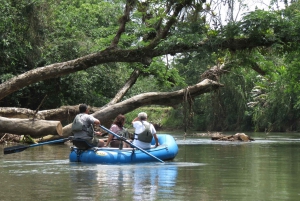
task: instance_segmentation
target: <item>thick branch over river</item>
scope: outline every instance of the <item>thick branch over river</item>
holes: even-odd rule
[[[191,98],[193,98],[207,92],[213,91],[224,85],[217,82],[207,79],[206,79],[195,85],[191,86],[187,88],[172,92],[151,92],[138,95],[118,103],[110,105],[106,107],[100,108],[91,108],[91,112],[95,112],[92,115],[100,120],[103,125],[107,125],[111,123],[111,120],[115,118],[119,114],[125,114],[139,107],[148,105],[174,106],[182,103],[184,95],[187,94]],[[52,110],[39,111],[36,116],[42,119],[51,120],[56,120],[72,122],[73,118],[78,112],[78,106],[67,106]],[[28,118],[35,113],[34,112],[26,109],[18,108],[0,108],[0,116],[14,117],[14,116],[13,113],[20,117],[24,117]],[[67,124],[63,129],[63,136],[65,137],[71,135],[71,124]],[[0,127],[0,133],[7,132],[2,129]],[[17,132],[12,134],[18,134]],[[12,114],[9,111],[13,112]]]

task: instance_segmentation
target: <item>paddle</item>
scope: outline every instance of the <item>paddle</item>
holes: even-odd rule
[[[58,143],[68,141],[66,140],[70,140],[72,139],[71,135],[70,137],[62,139],[56,140],[40,143],[28,145],[19,145],[11,147],[4,148],[4,154],[8,154],[15,153],[23,151],[28,148],[38,146],[42,146],[42,145]]]
[[[144,150],[145,149],[140,148],[137,146],[133,144],[125,138],[123,136],[119,136],[119,135],[115,133],[101,125],[100,124],[100,128],[101,128],[107,132],[113,135],[119,139],[125,142],[135,148],[150,156],[154,158],[162,163],[163,163],[165,162],[155,156]]]

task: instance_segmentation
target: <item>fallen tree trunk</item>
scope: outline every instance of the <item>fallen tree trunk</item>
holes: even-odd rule
[[[142,106],[149,105],[172,106],[178,105],[183,102],[183,98],[187,93],[189,98],[193,98],[197,96],[208,92],[213,91],[224,85],[217,82],[207,79],[206,79],[201,82],[195,85],[187,87],[187,88],[172,92],[151,92],[138,95],[135,96],[118,103],[109,106],[101,109],[91,115],[100,120],[102,125],[105,125],[112,122],[110,121],[115,118],[119,114],[125,114],[133,110]],[[67,137],[71,135],[71,123],[63,128],[63,137]]]
[[[34,138],[49,135],[57,135],[62,136],[63,132],[62,125],[60,121],[52,121],[32,119],[24,119],[10,118],[0,117],[0,129],[1,133],[11,133],[19,135],[29,135]]]
[[[100,120],[102,125],[109,126],[112,120],[119,114],[125,114],[132,111],[137,108],[148,105],[175,106],[183,102],[185,96],[192,99],[195,97],[205,93],[213,91],[224,85],[217,82],[207,79],[206,79],[195,85],[177,91],[169,92],[151,92],[138,95],[125,100],[121,102],[110,105],[100,108],[90,108],[90,112],[92,112],[94,117]],[[56,120],[58,119],[69,124],[62,128],[62,136],[67,137],[71,135],[71,123],[78,112],[78,105],[76,106],[65,106],[57,109],[40,111],[35,116],[42,119],[46,122],[49,122],[45,120]],[[17,130],[13,128],[15,127],[13,122],[11,125],[5,124],[4,127],[0,127],[0,133],[24,134],[23,130],[25,132],[33,137],[37,137],[37,130],[32,128],[31,124],[23,125],[25,127],[17,132]],[[35,112],[25,109],[15,108],[11,109],[7,108],[0,108],[0,116],[6,115],[10,117],[14,117],[13,112],[19,117],[25,117],[32,116]],[[50,128],[55,126],[51,124],[52,126],[44,124],[40,124],[41,127]],[[54,130],[51,132],[47,132],[43,131],[44,136],[49,135],[53,135]],[[28,119],[19,121],[29,121]],[[43,134],[40,131],[39,134]],[[35,124],[38,125],[37,121]]]

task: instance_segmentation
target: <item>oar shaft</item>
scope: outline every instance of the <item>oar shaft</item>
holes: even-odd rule
[[[120,139],[129,144],[133,147],[136,148],[146,154],[154,158],[162,163],[164,163],[164,161],[158,158],[150,153],[139,147],[130,142],[125,138],[113,132],[105,127],[101,125],[100,126],[101,128],[107,132],[113,135],[119,139]]]
[[[48,144],[53,144],[57,143],[64,142],[70,138],[65,138],[63,139],[53,140],[51,141],[43,142],[35,144],[28,145],[31,147],[40,146]]]
[[[68,140],[70,140],[73,138],[71,137],[62,139],[54,140],[35,144],[27,145],[19,145],[11,147],[8,147],[4,148],[4,154],[8,154],[15,153],[23,151],[28,148],[37,146],[41,146],[47,144],[52,144],[57,143],[64,142]]]

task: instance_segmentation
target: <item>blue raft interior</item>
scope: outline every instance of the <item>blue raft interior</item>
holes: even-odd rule
[[[81,162],[85,163],[106,164],[116,164],[131,163],[154,162],[158,162],[155,158],[150,156],[135,148],[125,148],[121,149],[117,148],[103,147],[100,148],[96,147],[91,147],[83,141],[73,141],[74,146],[71,147],[71,152],[69,156],[70,162]],[[168,134],[157,134],[160,146],[154,148],[155,142],[153,138],[152,142],[153,148],[149,149],[145,149],[145,151],[160,159],[165,161],[174,159],[178,152],[178,147],[174,137]]]

